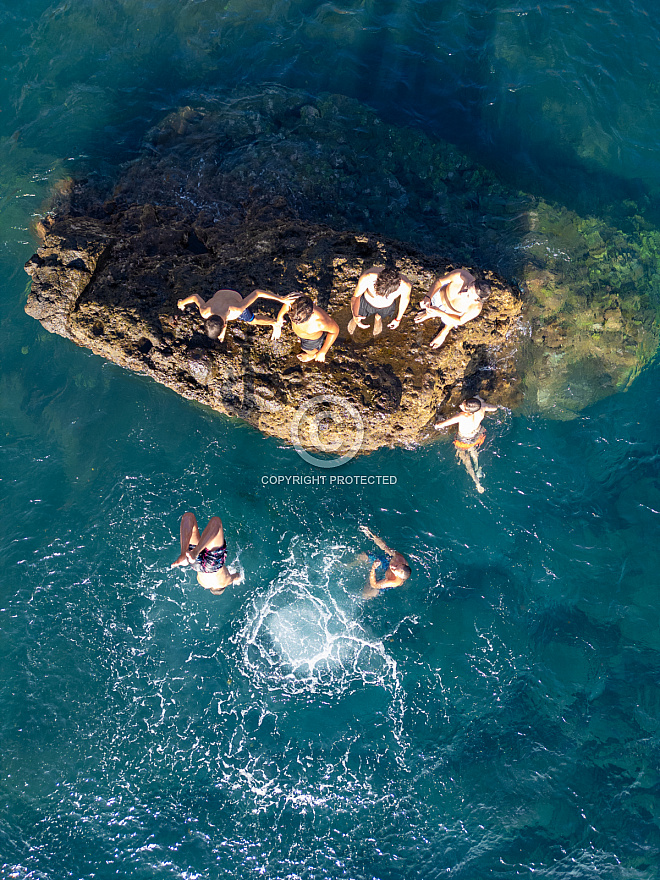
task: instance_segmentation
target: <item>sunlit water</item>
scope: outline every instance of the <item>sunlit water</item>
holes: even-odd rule
[[[383,451],[344,467],[344,475],[395,475],[396,484],[357,487],[264,485],[264,477],[311,472],[296,453],[52,336],[23,314],[27,278],[21,268],[36,246],[28,225],[53,183],[67,173],[109,172],[136,154],[146,129],[175,107],[221,89],[269,81],[300,88],[341,92],[374,104],[386,117],[445,136],[542,194],[591,208],[633,197],[652,214],[657,199],[660,57],[655,9],[649,1],[575,5],[438,2],[323,4],[187,2],[31,2],[0,5],[4,83],[0,94],[2,146],[1,488],[2,492],[0,855],[4,876],[19,878],[383,878],[656,878],[659,874],[660,604],[658,600],[658,366],[650,367],[627,393],[610,398],[569,423],[499,414],[490,418],[483,496],[477,496],[446,439],[415,451]],[[177,552],[178,520],[186,508],[225,519],[230,563],[244,570],[245,580],[218,599],[204,592],[189,573],[168,569]],[[408,555],[414,570],[408,585],[365,604],[360,595],[367,571],[353,560],[368,544],[357,529],[362,521]]]

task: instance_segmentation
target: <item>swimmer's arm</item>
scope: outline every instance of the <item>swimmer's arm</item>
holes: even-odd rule
[[[183,311],[186,305],[190,304],[194,304],[198,306],[200,313],[206,304],[206,301],[201,298],[198,294],[192,294],[182,299],[178,300],[177,305],[179,309]]]
[[[459,270],[455,270],[445,275],[438,277],[434,282],[427,295],[430,298],[443,287],[449,285],[452,281],[458,277],[463,278]]]
[[[419,308],[425,310],[430,314],[444,317],[446,313],[431,303],[431,298],[436,292],[435,288],[432,288],[427,295],[424,296],[420,302]]]
[[[282,305],[278,313],[275,324],[273,326],[271,337],[272,341],[279,339],[281,335],[283,324],[284,315],[289,311],[290,303],[285,300]]]
[[[277,295],[267,290],[257,288],[244,298],[243,299],[241,305],[244,310],[253,304],[257,299],[262,298],[267,299],[281,303],[287,302],[291,303],[295,297],[290,296],[286,297]]]
[[[410,282],[406,280],[403,280],[401,285],[402,289],[399,299],[399,304],[397,317],[388,325],[389,329],[395,329],[400,323],[410,301],[412,286]]]
[[[366,526],[361,525],[360,528],[367,537],[369,537],[376,545],[390,556],[394,556],[396,551],[391,548],[381,539],[377,536]]]
[[[447,283],[447,279],[451,276],[444,276],[436,279],[429,290],[425,297],[428,301],[430,303],[431,298],[440,290],[443,285]]]
[[[227,587],[240,580],[242,576],[240,572],[235,573],[228,573],[229,577],[227,583],[222,586],[216,587],[212,587],[208,588],[211,593],[215,595],[220,595],[224,592]]]
[[[372,565],[369,576],[369,583],[371,588],[375,590],[380,590],[379,583],[376,579],[375,572],[380,564],[377,559]]]
[[[437,423],[434,427],[436,431],[454,424],[458,424],[462,416],[458,415],[445,420],[441,423]]]
[[[316,358],[317,361],[324,361],[326,354],[337,338],[339,333],[339,326],[331,317],[324,313],[320,321],[323,331],[327,334],[321,348],[318,352]]]

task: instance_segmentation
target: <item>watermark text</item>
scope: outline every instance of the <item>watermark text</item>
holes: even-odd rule
[[[393,475],[282,475],[262,475],[261,480],[262,486],[271,485],[301,486],[334,485],[352,486],[377,485],[396,485],[397,477]]]

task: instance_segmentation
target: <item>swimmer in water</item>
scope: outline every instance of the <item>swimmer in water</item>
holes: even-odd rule
[[[360,553],[357,561],[371,562],[371,567],[368,582],[363,589],[362,596],[366,599],[372,598],[377,595],[383,590],[394,588],[403,584],[411,576],[411,570],[404,556],[391,548],[379,538],[366,526],[360,526],[361,531],[376,544],[383,553]]]
[[[181,520],[180,527],[181,553],[170,568],[189,566],[197,573],[197,581],[215,595],[221,595],[228,586],[241,579],[241,573],[231,573],[225,566],[227,552],[222,520],[218,517],[212,517],[201,535],[199,531],[195,514],[186,511]]]
[[[480,494],[485,491],[479,480],[484,475],[478,463],[478,449],[485,442],[486,432],[481,423],[486,413],[495,411],[500,407],[487,403],[477,396],[465,400],[459,405],[460,413],[435,425],[435,429],[439,430],[454,424],[458,424],[458,429],[454,444],[459,458],[465,467]]]

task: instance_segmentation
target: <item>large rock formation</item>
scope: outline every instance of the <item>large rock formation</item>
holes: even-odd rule
[[[450,402],[454,406],[464,394],[480,391],[496,402],[513,405],[519,397],[512,361],[521,302],[499,277],[486,273],[494,292],[479,318],[454,331],[438,353],[427,346],[439,328],[437,321],[415,326],[412,306],[397,331],[386,330],[375,340],[368,331],[358,330],[353,339],[347,333],[350,297],[361,271],[370,265],[392,262],[414,282],[413,303],[417,303],[436,275],[453,268],[438,257],[427,257],[402,244],[363,234],[353,234],[299,221],[245,223],[236,228],[214,223],[212,217],[201,213],[192,224],[175,208],[147,204],[119,210],[113,204],[104,218],[68,216],[45,225],[43,245],[26,266],[33,283],[26,310],[52,332],[58,333],[122,366],[149,375],[182,395],[230,416],[238,416],[268,434],[291,441],[291,427],[299,408],[314,397],[329,395],[349,402],[364,424],[363,452],[385,445],[417,443],[438,411]],[[230,287],[246,293],[258,285],[283,295],[297,288],[308,292],[337,320],[342,330],[325,363],[299,363],[299,343],[289,327],[278,342],[271,342],[269,328],[230,322],[224,343],[207,339],[197,309],[177,310],[177,299],[194,292],[207,299],[218,287]],[[353,417],[340,406],[329,404],[321,443],[340,452],[354,439]],[[303,419],[299,441],[311,448],[319,447]],[[260,301],[259,309],[268,310],[268,301]]]
[[[27,267],[34,281],[26,310],[49,328],[130,369],[146,372],[183,395],[245,419],[267,432],[288,440],[291,417],[309,397],[331,393],[356,404],[367,428],[364,448],[417,441],[438,409],[447,412],[464,393],[482,391],[498,402],[514,405],[524,396],[526,409],[566,419],[613,391],[625,388],[658,348],[658,318],[655,291],[660,280],[660,234],[629,201],[609,220],[584,216],[511,188],[450,145],[413,130],[386,124],[368,107],[338,95],[312,98],[307,94],[268,86],[255,95],[207,96],[205,107],[178,109],[148,134],[142,156],[111,182],[96,178],[63,187],[40,230],[44,243]],[[487,267],[495,292],[480,318],[454,333],[438,354],[427,348],[434,326],[414,327],[411,310],[399,329],[374,340],[346,338],[347,301],[362,268],[391,260],[415,281],[414,305],[437,273],[460,265]],[[232,324],[223,345],[208,341],[197,316],[176,312],[176,299],[194,290],[207,299],[220,285],[246,292],[259,285],[283,294],[302,287],[339,320],[342,332],[325,365],[300,365],[291,335],[271,346],[267,330]]]

